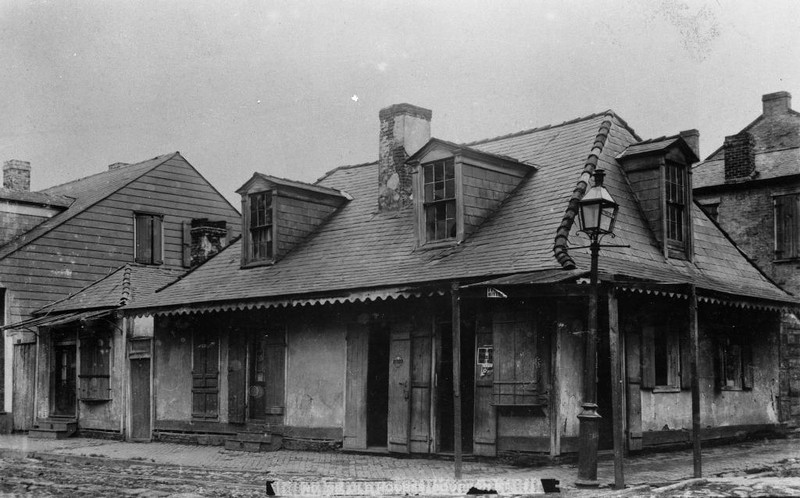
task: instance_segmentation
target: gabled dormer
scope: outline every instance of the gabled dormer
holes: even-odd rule
[[[271,264],[279,260],[300,242],[311,234],[330,216],[352,198],[345,192],[330,188],[278,178],[254,172],[253,177],[236,191],[242,196],[243,237],[242,250],[242,267]]]
[[[691,260],[693,256],[692,203],[691,166],[698,161],[698,149],[699,133],[694,129],[675,136],[644,141],[631,145],[617,157],[625,172],[649,225],[665,257]]]
[[[411,167],[413,196],[413,203],[416,213],[417,238],[419,247],[431,247],[459,243],[472,233],[491,215],[526,176],[534,172],[536,168],[532,165],[504,156],[483,152],[469,147],[433,138],[407,160],[407,164]]]

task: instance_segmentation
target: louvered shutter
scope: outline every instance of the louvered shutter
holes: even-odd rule
[[[162,264],[163,262],[162,228],[163,219],[159,216],[152,216],[152,264]]]
[[[152,263],[152,240],[151,236],[152,232],[152,217],[147,215],[136,215],[135,220],[135,227],[136,247],[135,262],[147,264]]]
[[[655,327],[649,325],[642,328],[641,361],[641,387],[651,389],[655,387]]]

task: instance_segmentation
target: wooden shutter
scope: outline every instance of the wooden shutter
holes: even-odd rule
[[[718,390],[726,386],[725,363],[725,347],[721,340],[716,345],[716,349],[714,358],[715,384]]]
[[[188,268],[191,266],[191,223],[188,221],[182,221],[182,263],[183,267]]]
[[[192,393],[193,397],[192,408],[192,416],[200,418],[216,418],[218,414],[218,373],[219,351],[217,339],[209,333],[195,333],[193,348],[193,375]]]
[[[135,217],[135,235],[136,239],[135,256],[135,262],[147,264],[152,263],[152,217],[148,215],[141,215],[137,214]]]
[[[689,326],[688,324],[684,324],[680,333],[680,387],[683,389],[691,389],[691,350]]]
[[[800,202],[800,195],[797,194],[793,195],[775,197],[776,239],[776,245],[777,257],[781,259],[793,258],[798,256],[798,202]]]
[[[80,349],[80,399],[110,399],[110,338],[89,336],[81,338]]]
[[[668,359],[668,380],[667,384],[672,387],[679,387],[681,384],[680,370],[681,366],[680,359],[680,336],[677,331],[670,327],[662,327],[658,331],[667,335],[667,343],[668,347],[667,351]]]
[[[368,371],[369,329],[367,325],[356,323],[351,323],[347,325],[346,346],[346,373],[345,396],[345,422],[343,440],[343,447],[347,449],[367,449],[367,395]]]
[[[655,328],[651,325],[642,326],[641,359],[641,388],[651,389],[655,387]]]
[[[163,259],[162,228],[163,218],[160,216],[152,216],[152,264],[163,264]]]

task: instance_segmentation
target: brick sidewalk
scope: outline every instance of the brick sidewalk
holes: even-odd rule
[[[270,478],[289,482],[338,481],[377,481],[442,480],[453,478],[453,462],[441,459],[409,458],[329,452],[309,452],[282,450],[270,453],[249,453],[228,451],[221,447],[184,445],[167,443],[133,443],[92,439],[41,440],[19,435],[0,436],[0,455],[33,456],[88,457],[221,470],[233,470],[264,473]],[[800,457],[800,438],[757,441],[703,449],[704,476],[768,467],[778,461]],[[627,485],[660,485],[692,477],[692,460],[690,451],[673,452],[638,456],[626,459],[625,476]],[[500,461],[483,460],[463,462],[463,476],[472,479],[558,479],[563,490],[573,488],[577,472],[574,465],[566,464],[535,467],[518,467]],[[598,466],[598,477],[601,484],[613,484],[613,461],[605,454]]]

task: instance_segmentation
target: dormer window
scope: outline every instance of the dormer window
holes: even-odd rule
[[[426,241],[431,242],[455,239],[457,234],[456,209],[455,176],[454,160],[451,158],[422,165],[423,175],[425,225],[426,229]]]
[[[686,205],[687,196],[686,173],[685,167],[681,165],[671,162],[665,163],[667,213],[666,214],[667,232],[667,238],[682,245],[686,237],[685,233]]]
[[[250,195],[250,216],[249,221],[250,245],[251,249],[250,254],[250,261],[254,262],[263,261],[269,261],[273,259],[273,216],[272,195],[271,191],[254,193]]]

